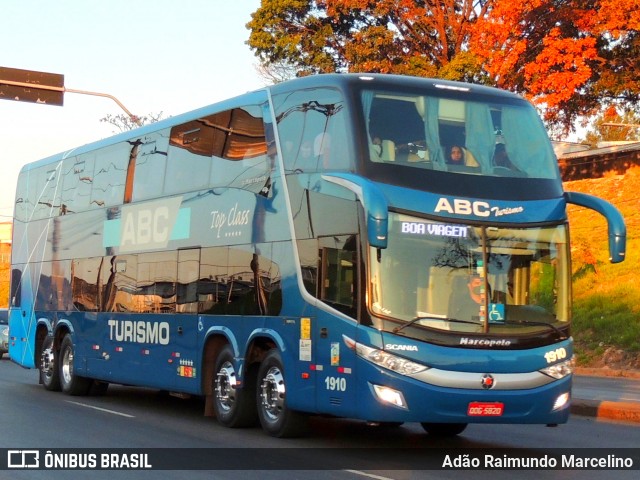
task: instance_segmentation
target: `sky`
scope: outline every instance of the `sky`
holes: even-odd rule
[[[262,87],[265,82],[256,72],[257,58],[246,44],[250,33],[245,26],[260,5],[260,0],[0,0],[0,67],[63,74],[66,88],[114,95],[131,113],[139,116],[162,113],[164,118],[182,113]],[[18,173],[23,165],[118,133],[115,127],[99,120],[107,115],[120,115],[123,111],[112,99],[66,92],[63,107],[0,100],[0,222],[11,221]]]

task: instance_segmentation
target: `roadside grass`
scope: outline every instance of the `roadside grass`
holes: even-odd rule
[[[565,190],[578,191],[595,195],[610,201],[622,212],[627,228],[627,251],[625,261],[617,264],[609,263],[607,228],[606,223],[600,215],[582,208],[570,206],[568,212],[571,231],[573,275],[573,323],[572,334],[576,342],[576,352],[579,364],[586,365],[596,362],[608,348],[612,347],[636,354],[640,353],[640,190],[640,168],[634,166],[624,175],[613,175],[598,179],[592,179],[565,183]]]

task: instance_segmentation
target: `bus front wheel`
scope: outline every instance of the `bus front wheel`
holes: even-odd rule
[[[273,348],[265,357],[258,370],[257,392],[256,399],[258,410],[258,416],[263,429],[267,433],[272,436],[282,438],[299,436],[305,432],[307,425],[307,416],[298,412],[293,411],[286,406],[286,388],[283,364],[279,352]]]
[[[237,388],[239,383],[233,361],[234,357],[233,350],[230,345],[226,345],[221,351],[216,360],[215,371],[215,376],[213,380],[214,390],[214,408],[216,417],[219,423],[225,427],[236,428],[250,426],[256,424],[256,405],[254,401],[255,389],[255,370],[248,370],[245,375],[245,380],[242,388]]]
[[[72,339],[70,334],[66,334],[61,345],[59,360],[59,373],[60,385],[63,392],[70,395],[87,395],[91,386],[91,380],[80,376],[76,375],[74,369],[74,349]]]

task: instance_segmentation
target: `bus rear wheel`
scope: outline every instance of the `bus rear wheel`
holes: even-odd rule
[[[57,362],[58,356],[54,348],[54,342],[52,336],[47,335],[44,339],[41,348],[40,363],[39,367],[40,381],[46,390],[53,391],[60,391],[61,387],[60,382],[58,366]]]
[[[430,435],[438,436],[443,437],[455,436],[463,432],[466,428],[468,424],[464,423],[421,423],[424,430]]]
[[[214,400],[213,404],[217,421],[225,427],[236,428],[250,426],[256,424],[256,405],[254,401],[255,389],[255,370],[248,370],[245,375],[245,380],[242,388],[237,388],[238,384],[237,373],[233,363],[234,355],[231,345],[226,345],[221,351],[216,360],[215,371],[215,376],[213,380],[214,390]]]
[[[263,430],[271,436],[282,438],[300,436],[307,430],[307,416],[288,408],[286,402],[286,388],[283,364],[279,352],[273,348],[266,356],[260,366],[258,372],[257,392],[256,399],[258,410],[258,416]]]
[[[88,394],[91,384],[91,380],[80,376],[76,375],[74,369],[74,349],[72,339],[70,334],[66,334],[62,341],[59,359],[59,375],[61,388],[64,393],[75,396]]]

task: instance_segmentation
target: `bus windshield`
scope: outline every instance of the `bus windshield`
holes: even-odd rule
[[[376,317],[391,319],[400,326],[410,321],[414,327],[472,333],[529,334],[561,327],[569,322],[570,288],[567,235],[565,226],[523,229],[473,226],[432,221],[392,212],[388,248],[377,253],[373,247],[370,256],[370,310]],[[408,327],[403,333],[410,335]]]
[[[524,100],[492,98],[486,101],[469,93],[460,99],[447,98],[416,93],[364,90],[361,97],[368,138],[368,157],[370,162],[387,163],[420,169],[429,169],[467,174],[478,174],[501,177],[517,177],[559,180],[555,157],[543,125],[533,107]],[[507,103],[497,103],[503,100]]]

